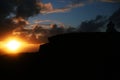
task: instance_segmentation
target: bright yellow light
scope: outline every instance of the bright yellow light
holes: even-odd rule
[[[13,56],[18,56],[20,54],[24,53],[35,52],[39,51],[39,48],[40,44],[29,44],[29,42],[27,42],[21,39],[22,38],[12,37],[7,37],[9,38],[4,39],[6,40],[0,41],[0,54],[2,51],[3,54]]]
[[[8,49],[8,50],[12,51],[16,51],[20,48],[21,44],[19,41],[15,40],[13,40],[9,41],[6,45],[6,46]]]

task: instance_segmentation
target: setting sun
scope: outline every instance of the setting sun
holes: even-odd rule
[[[20,39],[18,39],[20,38],[10,37],[5,40],[4,41],[1,45],[3,46],[2,50],[6,53],[11,54],[18,54],[20,52],[22,48],[24,48],[25,43]]]
[[[40,51],[39,50],[39,48],[41,44],[33,44],[19,38],[15,37],[9,37],[7,38],[2,41],[0,41],[0,50],[3,54],[14,55],[12,56],[16,55],[14,56],[21,54],[22,53],[26,53],[27,51],[27,53],[31,52],[29,53],[34,52]]]
[[[19,49],[21,45],[22,44],[18,41],[16,40],[13,40],[9,41],[6,45],[6,47],[11,51],[15,51]]]

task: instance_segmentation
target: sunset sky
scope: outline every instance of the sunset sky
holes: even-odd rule
[[[45,4],[50,3],[52,6],[54,11],[53,12],[51,11],[52,12],[48,11],[48,13],[46,10],[46,13],[40,14],[34,17],[29,18],[30,23],[31,22],[34,22],[36,20],[51,20],[61,22],[65,24],[66,25],[74,26],[77,27],[82,21],[94,19],[97,15],[107,16],[107,17],[111,16],[114,12],[120,8],[120,1],[118,0],[97,0],[99,1],[91,0],[78,0],[81,2],[73,4],[70,8],[69,8],[67,7],[71,5],[70,0],[42,0],[42,3]],[[57,9],[59,9],[62,11],[58,11],[57,13]],[[68,11],[63,9],[67,9],[68,8]]]
[[[0,34],[3,38],[6,35],[8,35],[8,33],[13,31],[21,27],[28,28],[29,29],[33,26],[32,28],[35,26],[34,23],[49,24],[55,23],[56,24],[63,24],[68,27],[69,26],[80,28],[81,28],[80,30],[84,32],[91,32],[95,31],[99,32],[102,30],[98,30],[98,28],[103,27],[104,27],[104,25],[100,25],[98,24],[103,24],[104,22],[108,23],[106,22],[110,19],[106,19],[106,17],[108,18],[110,18],[110,16],[117,11],[118,11],[118,15],[117,13],[114,17],[116,18],[116,15],[118,19],[119,18],[119,14],[120,2],[120,0],[12,0],[14,1],[6,0],[1,0],[0,5],[0,27]],[[105,17],[105,18],[101,23],[97,23],[97,26],[96,23],[96,16],[99,16],[97,15],[101,15],[101,18],[104,17]],[[86,25],[83,27],[80,26],[83,24],[80,24],[87,21],[93,21],[94,24],[90,25],[90,27]],[[116,23],[118,27],[119,22],[118,21],[120,20],[117,19],[115,25]],[[30,23],[30,26],[26,24],[29,24]],[[100,20],[100,17],[98,17],[99,18]],[[32,26],[31,24],[33,24]],[[21,30],[22,32],[22,29]]]

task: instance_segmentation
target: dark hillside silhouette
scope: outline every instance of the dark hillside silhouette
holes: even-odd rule
[[[106,33],[68,33],[70,34],[59,35],[49,38],[49,43],[40,46],[40,51],[37,53],[21,54],[18,58],[14,58],[6,57],[1,56],[0,61],[0,69],[1,73],[5,73],[4,75],[10,74],[7,76],[11,75],[32,77],[34,76],[40,78],[45,78],[49,77],[51,80],[51,78],[55,78],[55,76],[61,78],[76,78],[83,79],[81,78],[87,79],[85,78],[91,79],[95,78],[95,80],[104,80],[104,57],[107,56],[111,56],[110,52],[111,53],[113,49],[112,46],[113,45],[112,38],[114,38],[115,37],[110,34]]]

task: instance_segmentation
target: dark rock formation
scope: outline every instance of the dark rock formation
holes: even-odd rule
[[[16,74],[17,72],[20,76],[37,77],[41,79],[42,78],[46,78],[55,79],[56,77],[59,78],[69,79],[73,78],[82,79],[88,80],[85,78],[91,79],[95,78],[95,80],[104,80],[104,71],[104,65],[105,67],[106,70],[108,67],[112,68],[109,66],[105,66],[104,63],[106,64],[110,61],[109,60],[106,56],[112,56],[111,53],[112,51],[113,53],[114,48],[117,49],[115,45],[119,41],[114,35],[106,33],[69,33],[71,34],[67,34],[55,36],[51,38],[49,38],[49,43],[45,44],[40,47],[40,51],[38,53],[26,54],[28,53],[20,55],[17,59],[16,59],[5,57],[3,58],[2,56],[0,59],[0,69],[1,73],[5,72],[4,76],[5,75],[7,74],[12,75],[18,75]],[[116,38],[117,40],[115,44],[115,42]],[[114,53],[114,55],[116,51],[115,49]],[[108,62],[107,62],[103,60],[107,60]]]

